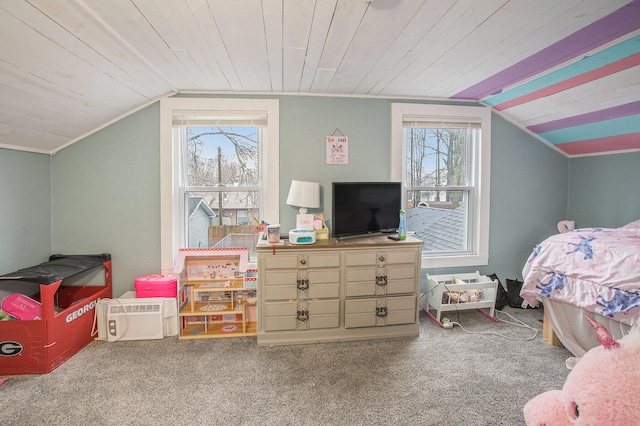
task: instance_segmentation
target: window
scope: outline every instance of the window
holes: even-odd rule
[[[250,234],[261,218],[260,201],[261,174],[259,146],[264,144],[264,131],[266,127],[266,114],[249,115],[236,113],[233,117],[212,113],[203,114],[187,113],[189,115],[173,115],[173,139],[180,147],[180,171],[178,179],[179,197],[183,203],[180,209],[185,218],[181,224],[185,234],[183,245],[190,248],[213,247],[229,234]]]
[[[392,179],[403,183],[403,203],[407,212],[407,228],[423,241],[423,259],[425,268],[486,265],[488,261],[490,167],[491,113],[489,108],[448,105],[404,104],[392,104]]]
[[[279,214],[278,163],[278,100],[198,98],[170,98],[161,100],[161,241],[162,269],[166,272],[173,269],[175,254],[180,247],[211,247],[230,234],[249,234],[259,220],[277,222]]]

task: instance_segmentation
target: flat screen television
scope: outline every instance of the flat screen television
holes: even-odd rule
[[[388,233],[397,232],[399,225],[399,211],[401,207],[401,182],[332,182],[332,234],[334,238],[380,233]]]

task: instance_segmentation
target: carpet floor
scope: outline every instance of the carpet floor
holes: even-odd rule
[[[535,335],[532,330],[502,322],[494,323],[475,311],[449,313],[449,318],[463,325],[450,330],[437,327],[421,313],[419,337],[291,346],[257,347],[255,337],[219,339],[179,340],[174,337],[151,341],[99,342],[89,345],[49,374],[12,376],[0,387],[0,411],[3,422],[22,425],[218,425],[523,425],[522,407],[532,397],[547,390],[561,388],[568,373],[563,362],[571,355],[566,349],[547,345],[541,341],[542,311],[505,308],[505,312],[541,332],[532,340],[518,340]],[[504,313],[498,312],[498,318],[511,321]]]

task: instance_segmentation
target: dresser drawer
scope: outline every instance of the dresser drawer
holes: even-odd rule
[[[386,300],[386,305],[389,312],[397,311],[402,310],[412,310],[415,312],[417,308],[417,301],[415,296],[411,295],[412,296],[387,297]]]
[[[383,268],[370,267],[368,268],[348,268],[346,271],[346,282],[371,281],[375,281],[377,275],[382,275],[386,276],[388,281],[404,279],[415,279],[415,267],[408,265],[406,266],[399,266]]]
[[[405,266],[391,266],[387,268],[387,277],[386,294],[389,295],[393,294],[412,293],[416,293],[416,270],[414,265],[407,265]]]
[[[417,299],[413,296],[404,296],[400,297],[390,297],[386,299],[387,312],[386,325],[392,325],[412,323],[416,322]]]
[[[346,297],[351,297],[372,296],[376,294],[376,285],[374,280],[368,280],[370,281],[352,282],[347,282],[345,286],[346,286]]]
[[[290,269],[297,268],[298,264],[298,255],[283,255],[279,254],[277,255],[265,255],[263,258],[266,269]]]
[[[297,299],[298,290],[296,286],[298,275],[297,270],[293,270],[289,271],[267,271],[264,280],[264,296],[265,300],[272,300],[293,299]]]
[[[340,253],[328,254],[321,254],[313,253],[308,255],[308,268],[340,268]]]
[[[287,254],[265,255],[264,260],[266,269],[283,269],[306,268],[339,268],[341,264],[339,253],[305,253],[301,254]]]
[[[387,316],[385,325],[395,325],[415,323],[416,321],[416,313],[415,309],[406,310],[390,311]]]
[[[340,281],[340,270],[336,269],[331,270],[309,270],[307,273],[310,285],[317,284],[328,284],[332,283],[338,285]]]
[[[340,271],[336,269],[335,270],[267,271],[265,275],[264,287],[265,301],[288,299],[329,298],[338,298],[340,294]]]
[[[355,268],[350,268],[345,271],[346,277],[345,283],[346,289],[346,297],[374,296],[398,294],[415,292],[415,267],[408,265],[404,266]]]
[[[265,295],[264,297],[266,301],[279,300],[297,299],[298,294],[298,290],[295,284],[289,285],[279,285],[265,286]]]
[[[400,264],[410,264],[415,265],[418,260],[418,255],[415,250],[391,250],[387,252],[387,262],[389,265]]]
[[[339,328],[339,314],[333,314],[331,315],[310,315],[308,322],[308,329],[316,329]]]
[[[267,331],[295,330],[297,325],[296,312],[297,314],[297,302],[293,301],[289,302],[268,302],[264,303],[265,329]]]
[[[410,265],[405,266],[391,266],[386,269],[386,275],[389,281],[407,279],[414,280],[416,273],[415,267]]]
[[[417,302],[415,296],[401,296],[396,297],[361,299],[349,300],[345,301],[345,328],[372,327],[416,323],[416,316]]]
[[[360,300],[347,300],[345,303],[345,328],[372,327],[376,326],[376,299],[362,299]]]
[[[378,252],[372,251],[365,251],[359,252],[349,252],[345,253],[345,266],[355,266],[376,265],[377,263],[376,256]]]
[[[309,314],[307,324],[308,329],[335,328],[339,327],[339,299],[333,300],[315,300],[306,302],[306,306],[308,307]],[[304,328],[304,324],[299,324],[300,328]]]
[[[265,322],[264,331],[279,331],[296,330],[297,322],[295,315],[294,316],[278,317],[269,317],[265,318]]]
[[[265,331],[300,330],[326,328],[334,328],[339,327],[339,299],[326,300],[275,302],[265,302]]]
[[[266,286],[291,285],[295,285],[298,278],[298,274],[297,270],[291,270],[287,271],[268,271],[265,273],[264,282]]]
[[[358,282],[367,281],[375,283],[376,273],[376,266],[372,266],[367,268],[350,268],[346,269],[345,274],[345,279],[347,283],[354,282]]]
[[[311,282],[309,286],[308,290],[306,290],[306,294],[299,292],[300,299],[338,298],[340,293],[340,289],[339,282],[329,283],[315,283]]]
[[[296,317],[297,307],[298,306],[296,301],[289,301],[285,302],[269,302],[265,303],[265,314],[266,318],[273,317],[289,316]]]
[[[415,291],[415,285],[416,285],[414,280],[390,280],[386,286],[386,294],[389,295],[397,294],[414,293]]]

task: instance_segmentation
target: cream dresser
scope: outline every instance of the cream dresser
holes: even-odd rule
[[[409,236],[405,241],[394,241],[382,236],[368,236],[350,239],[321,241],[310,245],[292,245],[287,242],[279,245],[259,243],[257,247],[259,272],[258,277],[258,324],[257,345],[277,345],[387,338],[405,336],[415,336],[419,335],[418,312],[418,302],[422,242]]]

